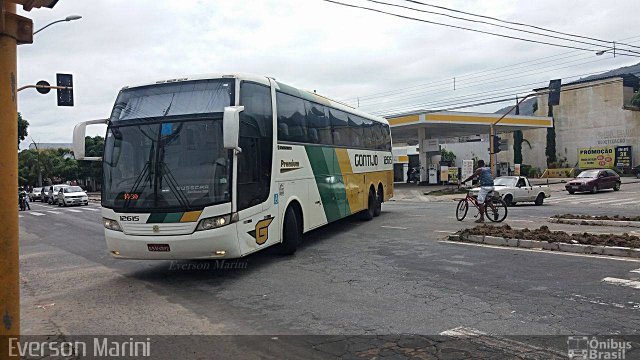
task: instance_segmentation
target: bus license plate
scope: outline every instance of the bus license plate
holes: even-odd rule
[[[148,248],[149,251],[156,252],[169,252],[170,250],[170,246],[167,244],[147,244]]]

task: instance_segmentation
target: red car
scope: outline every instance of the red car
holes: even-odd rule
[[[619,175],[611,169],[593,169],[591,170],[586,170],[582,172],[575,178],[565,185],[566,190],[571,194],[578,192],[588,192],[595,193],[603,189],[613,189],[615,192],[620,190],[621,181]]]

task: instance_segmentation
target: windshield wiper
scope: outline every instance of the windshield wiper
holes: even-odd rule
[[[136,179],[133,186],[129,192],[130,195],[137,192],[138,188],[143,181],[145,174],[149,173],[148,179],[150,183],[152,178],[150,175],[150,170],[153,156],[155,153],[155,149],[154,140],[150,136],[140,129],[144,136],[152,140],[152,141],[149,153],[149,159],[145,164],[141,172]],[[133,197],[129,196],[129,198],[125,200],[124,208],[128,208],[131,202],[132,198]],[[146,185],[146,178],[144,182]],[[143,187],[141,190],[145,189]]]

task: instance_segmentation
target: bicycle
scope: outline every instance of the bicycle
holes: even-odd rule
[[[485,216],[492,222],[501,222],[505,220],[507,216],[508,210],[506,203],[495,191],[491,191],[486,197],[484,206],[485,212]],[[480,208],[476,196],[471,195],[471,191],[468,191],[466,197],[458,202],[456,210],[456,219],[461,222],[466,216],[469,209],[469,203],[476,207],[479,213],[473,217],[476,217],[480,215]]]

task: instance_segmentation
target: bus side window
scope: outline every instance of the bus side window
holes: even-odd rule
[[[390,132],[390,128],[389,125],[386,124],[385,123],[383,128],[384,130],[384,150],[389,151],[393,150],[392,149],[391,138]]]
[[[305,101],[306,117],[308,128],[308,139],[310,143],[330,145],[333,143],[332,138],[330,121],[326,114],[325,107],[321,105],[313,103],[309,101]]]
[[[348,123],[348,119],[347,114],[341,111],[329,108],[330,119],[333,132],[333,144],[337,146],[347,146],[349,143],[350,135],[350,131]]]
[[[375,143],[377,137],[375,131],[375,126],[374,122],[368,119],[362,119],[363,138],[363,142],[361,146],[365,147],[367,149],[375,149]]]
[[[347,139],[347,145],[355,147],[360,148],[364,147],[363,135],[363,131],[364,121],[361,117],[349,114],[349,130],[350,136],[348,141]]]
[[[308,141],[307,132],[306,112],[303,100],[283,93],[277,92],[276,98],[277,100],[278,131],[278,140],[282,141],[301,142],[303,143]]]
[[[273,122],[271,100],[271,93],[269,87],[249,82],[241,82],[240,103],[246,109],[240,113],[240,133],[239,144],[243,151],[238,156],[237,187],[237,202],[239,211],[266,201],[269,197],[271,173],[273,144],[272,127]]]

